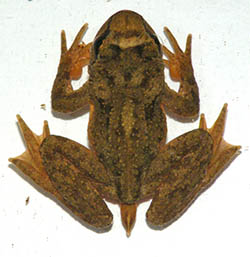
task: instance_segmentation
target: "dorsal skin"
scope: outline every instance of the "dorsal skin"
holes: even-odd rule
[[[90,101],[93,106],[89,126],[89,137],[91,145],[100,160],[108,170],[112,171],[115,179],[116,190],[121,202],[125,204],[133,204],[140,199],[141,176],[147,171],[151,162],[158,153],[160,144],[166,141],[166,127],[165,116],[161,107],[161,98],[164,87],[164,67],[160,45],[153,31],[141,16],[131,11],[123,11],[114,15],[105,23],[97,34],[91,52],[89,71],[89,89]]]

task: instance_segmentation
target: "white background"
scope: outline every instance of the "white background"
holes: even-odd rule
[[[110,256],[193,256],[250,256],[249,238],[250,224],[250,154],[249,149],[250,139],[249,132],[250,110],[250,0],[209,0],[172,0],[164,1],[149,0],[145,1],[127,0],[77,0],[73,1],[61,0],[0,0],[0,107],[1,113],[0,128],[1,132],[0,179],[0,256],[34,256]],[[52,133],[65,136],[87,145],[87,131],[88,113],[75,119],[62,119],[52,116],[50,102],[50,93],[57,70],[60,52],[60,30],[65,29],[69,45],[84,22],[89,22],[89,28],[84,38],[84,42],[90,42],[102,24],[114,13],[123,9],[129,9],[140,13],[153,28],[163,43],[169,46],[163,32],[163,27],[168,26],[184,48],[187,33],[193,33],[192,56],[195,75],[200,89],[201,109],[206,115],[209,127],[214,122],[225,102],[229,104],[225,139],[232,144],[242,145],[241,154],[205,193],[201,195],[180,219],[162,231],[156,231],[149,228],[145,222],[145,214],[150,202],[139,205],[136,224],[130,238],[127,238],[120,221],[119,206],[108,204],[114,215],[114,223],[112,229],[106,233],[99,234],[88,229],[82,225],[52,200],[39,192],[18,170],[8,163],[8,158],[21,154],[25,148],[16,123],[15,115],[19,113],[35,133],[40,134],[44,119],[48,120]],[[198,122],[183,124],[168,118],[169,140],[198,126]],[[170,83],[173,88],[178,89],[178,84]],[[46,104],[46,110],[41,109],[40,104]],[[30,198],[29,205],[25,204],[26,197]]]

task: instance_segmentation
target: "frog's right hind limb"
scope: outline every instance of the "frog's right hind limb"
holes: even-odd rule
[[[227,108],[227,104],[225,104],[218,118],[211,129],[207,129],[205,118],[201,114],[200,128],[196,130],[187,133],[175,139],[166,145],[152,164],[149,173],[144,180],[145,188],[149,188],[147,193],[150,194],[155,190],[157,192],[153,196],[153,200],[147,213],[147,221],[152,227],[159,228],[164,228],[180,217],[190,205],[199,195],[204,190],[215,181],[218,176],[231,162],[239,153],[240,146],[235,146],[227,143],[223,138],[223,134],[225,126]]]

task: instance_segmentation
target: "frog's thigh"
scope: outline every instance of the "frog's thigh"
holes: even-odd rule
[[[166,145],[152,164],[148,176],[148,181],[152,184],[155,179],[159,185],[153,197],[153,200],[147,212],[147,220],[152,226],[162,227],[166,226],[179,217],[197,195],[197,189],[205,176],[206,170],[211,159],[212,153],[212,138],[207,132],[201,129],[196,129],[181,136],[175,139]]]
[[[80,217],[85,222],[97,228],[103,228],[112,224],[112,215],[99,193],[94,186],[101,172],[103,172],[103,177],[99,183],[108,179],[103,167],[93,156],[92,152],[83,146],[75,142],[65,138],[57,136],[48,136],[43,142],[41,146],[40,151],[43,160],[43,164],[48,175],[54,186],[62,197],[65,205],[76,215]]]

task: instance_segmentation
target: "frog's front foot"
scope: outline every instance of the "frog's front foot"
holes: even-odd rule
[[[88,65],[90,56],[90,54],[89,54],[92,43],[87,44],[87,45],[83,42],[81,42],[82,38],[84,34],[87,29],[87,24],[84,24],[78,33],[74,41],[69,49],[67,49],[66,36],[64,29],[61,34],[61,57],[60,61],[59,70],[66,71],[68,71],[70,80],[71,79],[79,79],[81,76],[82,72],[82,68],[87,65]]]
[[[164,30],[165,33],[168,38],[171,45],[174,51],[174,53],[173,53],[167,48],[163,45],[162,44],[162,48],[163,52],[168,59],[169,60],[163,60],[165,65],[169,70],[172,80],[177,81],[181,81],[193,79],[193,70],[191,58],[191,42],[192,36],[189,34],[187,38],[186,44],[186,48],[184,52],[182,50],[178,44],[177,41],[173,35],[167,27],[165,27]]]

